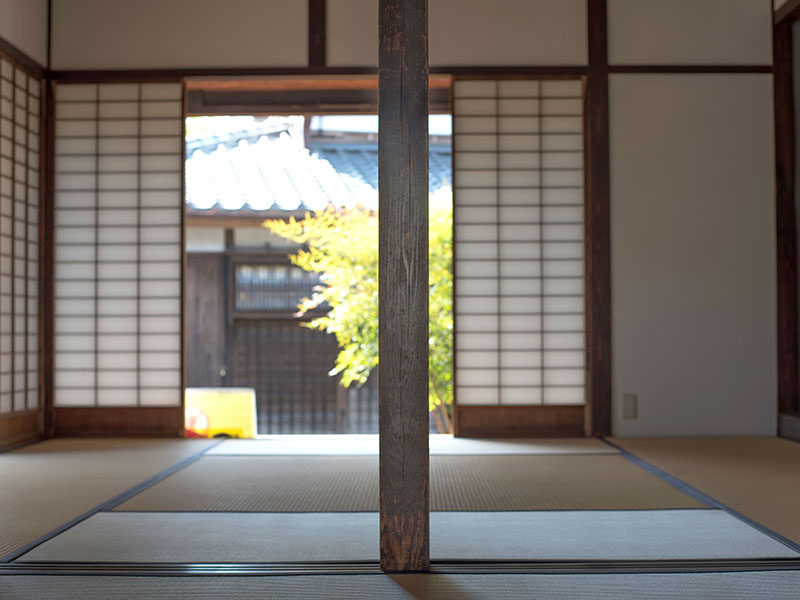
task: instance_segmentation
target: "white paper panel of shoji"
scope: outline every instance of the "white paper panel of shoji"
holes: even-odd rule
[[[583,144],[582,85],[580,81],[475,81],[457,80],[454,87],[454,122],[456,365],[457,402],[463,405],[540,404],[583,404],[585,400],[584,378],[585,330],[584,322]]]
[[[3,57],[0,61],[0,414],[35,409],[39,407],[38,346],[38,250],[41,83]]]
[[[56,237],[55,242],[56,406],[180,406],[181,361],[180,354],[182,168],[181,150],[183,139],[181,84],[131,84],[58,85],[56,100]],[[156,351],[164,360],[149,360]]]

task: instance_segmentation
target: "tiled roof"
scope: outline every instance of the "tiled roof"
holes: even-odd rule
[[[186,177],[186,202],[194,211],[244,211],[277,214],[322,209],[328,206],[351,206],[357,204],[377,209],[378,165],[378,143],[336,141],[312,142],[310,150],[304,148],[284,130],[245,131],[226,136],[190,142],[187,146]],[[450,186],[450,146],[432,146],[430,153],[430,192]]]

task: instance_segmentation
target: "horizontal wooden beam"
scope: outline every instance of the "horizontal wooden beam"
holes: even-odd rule
[[[278,114],[335,114],[376,113],[378,106],[378,92],[376,84],[374,88],[333,89],[249,90],[211,90],[193,89],[187,93],[187,115]],[[449,112],[451,108],[450,89],[449,87],[430,87],[430,112]]]
[[[0,37],[0,52],[20,65],[29,71],[38,78],[43,78],[47,75],[48,71],[44,66],[27,54],[5,39]]]
[[[609,72],[613,74],[765,74],[772,73],[773,67],[769,65],[609,65]]]
[[[53,435],[57,437],[184,437],[184,411],[181,407],[56,407],[52,411]]]
[[[465,406],[455,406],[454,433],[456,437],[518,437],[551,436],[582,437],[584,433],[584,406]]]
[[[50,78],[62,83],[133,82],[177,82],[183,79],[275,78],[282,77],[322,77],[368,75],[375,76],[379,73],[376,67],[351,66],[342,67],[281,67],[259,68],[194,68],[160,69],[53,70],[49,72]],[[499,65],[455,66],[442,65],[430,68],[430,75],[456,75],[460,77],[547,78],[577,78],[586,74],[588,68],[584,66]]]
[[[795,21],[800,20],[800,0],[788,0],[775,12],[774,21],[777,24],[790,24]]]

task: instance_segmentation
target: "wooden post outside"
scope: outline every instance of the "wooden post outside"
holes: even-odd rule
[[[427,0],[379,0],[379,290],[379,346],[380,368],[379,392],[380,470],[380,567],[389,572],[413,572],[429,570],[428,342],[428,105]]]

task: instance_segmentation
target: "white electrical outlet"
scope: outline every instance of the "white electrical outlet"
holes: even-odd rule
[[[622,395],[622,419],[636,419],[638,410],[638,398],[636,394],[626,393]]]

